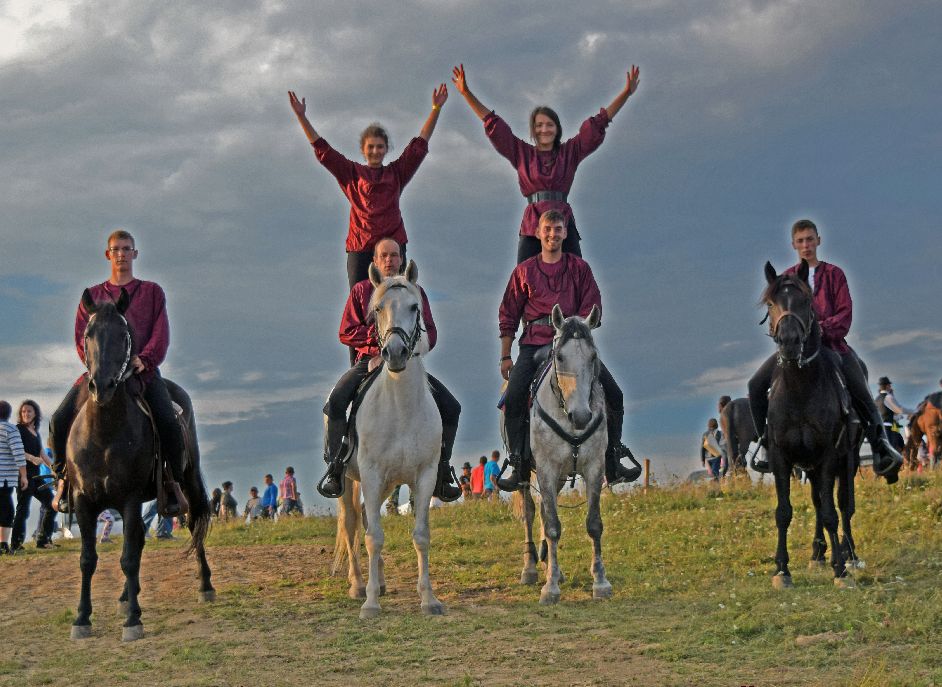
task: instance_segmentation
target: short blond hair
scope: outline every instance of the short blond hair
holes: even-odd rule
[[[132,247],[136,248],[136,244],[133,236],[128,231],[121,229],[119,229],[114,231],[109,235],[106,243],[106,247],[110,248],[110,245],[113,240],[128,240],[132,243]]]

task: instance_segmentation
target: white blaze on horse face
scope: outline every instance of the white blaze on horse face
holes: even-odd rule
[[[578,380],[578,375],[573,373],[557,371],[558,384],[563,397],[567,401],[573,394],[577,388]]]

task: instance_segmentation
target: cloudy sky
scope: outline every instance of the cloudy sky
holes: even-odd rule
[[[462,61],[474,92],[524,137],[529,109],[544,102],[558,109],[566,135],[614,97],[633,62],[641,67],[641,88],[610,126],[604,145],[581,166],[571,197],[588,259],[601,285],[605,314],[598,344],[628,399],[627,443],[666,472],[695,468],[697,440],[720,394],[745,395],[745,381],[771,349],[756,307],[765,259],[782,269],[794,261],[787,228],[798,217],[812,217],[824,236],[820,256],[846,269],[856,307],[851,339],[876,375],[891,375],[903,404],[913,405],[942,378],[939,285],[942,127],[941,4],[930,2],[679,0],[514,3],[437,0],[379,3],[58,1],[0,3],[0,398],[34,397],[49,414],[81,369],[70,337],[80,290],[109,276],[103,253],[106,234],[122,226],[135,234],[140,250],[137,275],[161,283],[168,295],[173,344],[163,372],[188,388],[196,402],[208,482],[234,479],[240,502],[250,484],[293,463],[312,503],[311,485],[321,471],[320,406],[348,359],[335,337],[347,289],[343,253],[348,206],[332,177],[318,165],[288,105],[289,88],[306,97],[310,118],[320,134],[353,159],[359,130],[376,119],[390,129],[394,156],[420,131],[433,89]],[[452,88],[426,159],[401,199],[413,257],[439,327],[439,344],[427,362],[464,405],[455,461],[471,459],[497,446],[498,344],[495,310],[513,264],[522,206],[513,169],[490,148],[479,122]]]

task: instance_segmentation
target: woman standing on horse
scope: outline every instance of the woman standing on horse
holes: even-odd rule
[[[399,158],[387,165],[382,164],[389,149],[389,139],[386,130],[377,123],[369,125],[360,135],[360,149],[365,161],[365,165],[351,161],[333,148],[314,129],[306,116],[306,105],[304,97],[299,100],[294,91],[289,91],[290,103],[306,136],[313,147],[317,159],[334,176],[351,205],[349,225],[346,243],[348,280],[350,288],[368,277],[368,268],[373,256],[374,245],[382,238],[391,238],[398,242],[404,260],[407,237],[399,206],[399,198],[405,185],[410,181],[427,154],[429,141],[435,128],[441,109],[449,96],[445,83],[433,90],[431,111],[418,136],[410,141]]]
[[[463,64],[453,68],[453,82],[476,115],[483,121],[485,132],[495,149],[513,165],[517,172],[520,189],[528,203],[521,222],[517,264],[541,252],[541,244],[536,236],[540,216],[551,209],[562,212],[567,219],[568,237],[563,246],[563,251],[581,256],[580,239],[568,200],[568,195],[573,183],[576,170],[583,159],[596,150],[603,142],[607,126],[636,90],[640,82],[638,67],[633,65],[627,75],[625,86],[608,106],[583,122],[577,135],[562,142],[562,129],[559,118],[555,111],[545,106],[536,107],[530,114],[530,134],[533,146],[515,136],[505,121],[482,104],[468,87]]]

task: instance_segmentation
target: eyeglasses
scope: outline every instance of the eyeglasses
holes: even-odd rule
[[[111,247],[107,249],[109,253],[114,254],[126,253],[130,253],[136,250],[134,247]]]

